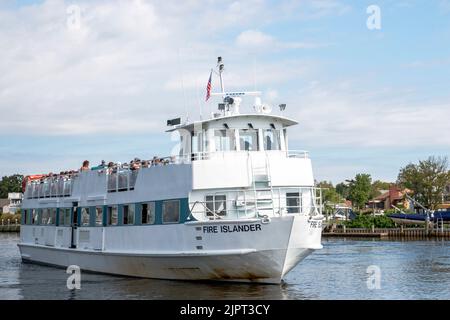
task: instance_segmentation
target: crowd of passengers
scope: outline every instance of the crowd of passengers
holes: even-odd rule
[[[109,162],[107,165],[104,160],[98,165],[94,167],[90,168],[90,162],[87,160],[84,161],[80,171],[88,171],[95,170],[93,171],[101,170],[105,170],[109,173],[116,172],[121,169],[138,170],[142,168],[148,168],[154,166],[162,166],[174,163],[175,161],[175,157],[164,158],[160,158],[155,156],[152,160],[141,160],[138,158],[133,159],[128,163],[120,163]]]
[[[103,171],[109,174],[117,172],[121,170],[130,170],[134,171],[143,168],[148,168],[154,166],[163,166],[175,163],[175,157],[164,158],[160,158],[155,156],[152,160],[141,160],[138,158],[133,159],[128,163],[119,163],[110,162],[107,164],[103,159],[99,165],[90,168],[90,162],[87,160],[84,161],[81,168],[79,170],[63,171],[58,174],[54,173],[49,173],[41,176],[40,181],[42,183],[46,180],[51,179],[66,178],[70,178],[76,175],[80,172],[91,171]]]

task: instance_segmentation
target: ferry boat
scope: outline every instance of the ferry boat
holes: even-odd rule
[[[221,92],[209,94],[221,99],[217,111],[208,119],[190,123],[182,123],[180,118],[168,121],[169,132],[179,132],[179,152],[171,157],[141,162],[137,169],[133,166],[121,164],[100,167],[86,171],[66,172],[58,175],[30,176],[24,182],[23,214],[19,247],[22,261],[61,267],[76,265],[83,271],[148,278],[183,280],[211,280],[278,284],[289,271],[315,250],[321,249],[322,215],[321,191],[315,187],[312,166],[308,152],[288,150],[288,130],[298,122],[281,115],[272,114],[270,107],[261,103],[261,92],[225,92],[222,74],[225,66],[219,57],[217,74],[220,78]],[[240,113],[241,102],[248,96],[255,98],[252,111]]]

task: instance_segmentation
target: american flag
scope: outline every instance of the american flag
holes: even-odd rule
[[[212,83],[211,85],[212,79],[212,69],[211,72],[207,86],[206,101],[208,101],[211,95],[211,91]]]

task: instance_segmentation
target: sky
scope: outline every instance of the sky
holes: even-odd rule
[[[306,0],[267,1],[263,0],[228,1],[222,0],[153,1],[149,0],[0,0],[0,175],[46,173],[79,168],[83,160],[88,159],[94,165],[102,161],[128,161],[135,157],[146,158],[168,155],[176,143],[175,138],[166,132],[166,120],[178,117],[193,120],[206,117],[216,109],[217,100],[204,101],[205,91],[211,68],[215,67],[217,57],[222,55],[226,66],[224,79],[227,90],[261,90],[266,103],[276,106],[282,102],[288,105],[282,115],[298,120],[299,125],[290,129],[290,148],[310,151],[316,179],[337,183],[361,173],[370,173],[375,180],[395,181],[400,168],[431,156],[450,156],[450,0],[386,0],[382,1]],[[379,28],[369,28],[374,17],[370,5],[379,7]],[[217,77],[213,77],[213,92],[219,86]],[[244,101],[247,106],[249,112],[252,101]]]

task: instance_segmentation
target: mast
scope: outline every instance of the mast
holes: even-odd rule
[[[218,57],[218,61],[217,65],[219,73],[220,80],[221,92],[224,96],[225,94],[225,92],[223,78],[222,74],[224,70],[224,64],[222,58],[223,57]]]

